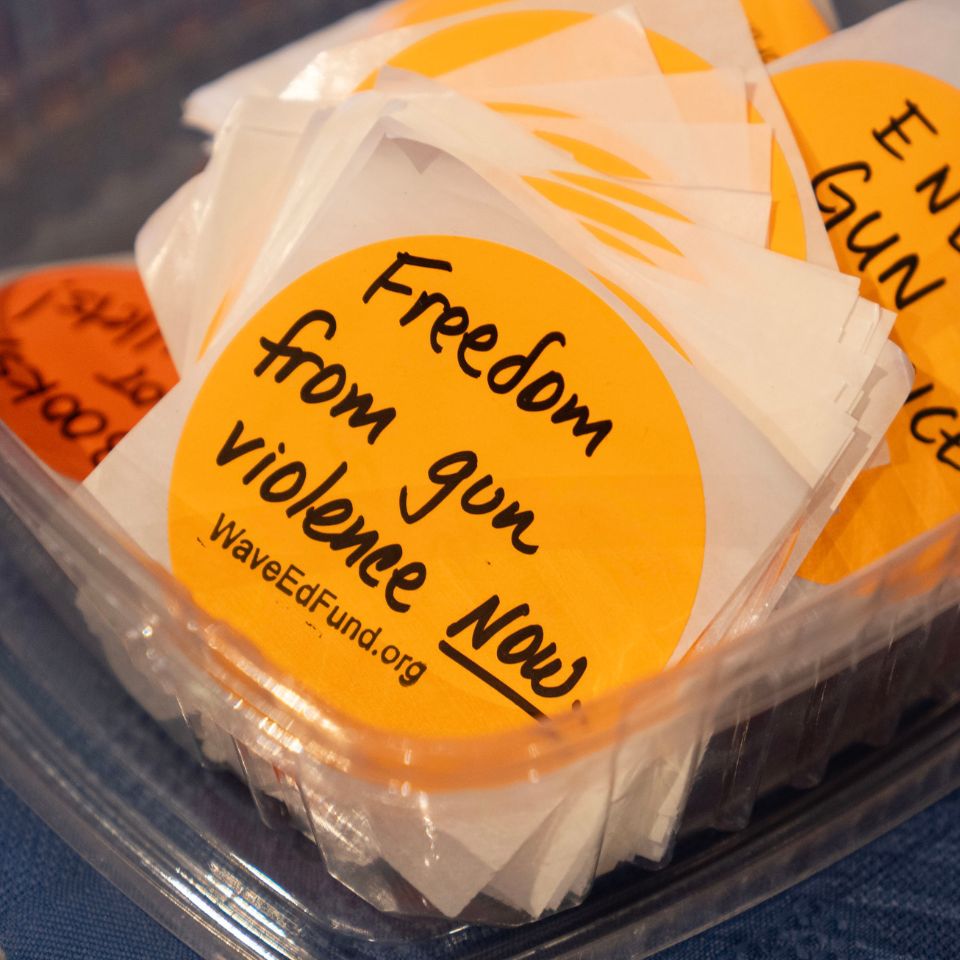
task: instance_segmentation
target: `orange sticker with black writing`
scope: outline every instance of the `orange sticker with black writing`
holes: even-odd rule
[[[49,466],[70,479],[82,480],[178,379],[139,277],[133,268],[79,265],[46,269],[20,277],[0,291],[0,418]]]
[[[868,470],[858,479],[800,571],[803,577],[822,583],[835,582],[960,512],[960,168],[960,91],[942,81],[904,67],[874,62],[831,62],[799,68],[774,79],[809,168],[818,203],[842,269],[863,279],[863,294],[900,313],[893,334],[918,370],[913,392],[887,434],[890,464]]]
[[[290,285],[252,318],[218,358],[195,398],[176,451],[170,491],[168,529],[172,569],[206,609],[241,629],[279,667],[347,716],[397,732],[458,736],[503,730],[575,709],[580,703],[664,668],[682,636],[697,596],[705,549],[705,499],[694,443],[674,390],[643,342],[601,297],[550,263],[498,243],[463,237],[421,236],[375,243],[325,262]]]

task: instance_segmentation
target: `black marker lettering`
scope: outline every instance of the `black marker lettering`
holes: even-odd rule
[[[913,119],[920,121],[927,130],[935,135],[939,134],[938,130],[923,114],[919,107],[909,100],[905,100],[908,110],[898,117],[891,117],[888,126],[879,131],[874,128],[873,135],[878,144],[891,155],[902,161],[905,157],[896,149],[887,142],[894,133],[904,145],[912,145],[912,141],[904,129],[907,123]]]
[[[377,277],[363,295],[362,300],[364,304],[368,303],[379,290],[383,289],[393,293],[409,297],[412,293],[412,288],[403,284],[397,283],[392,279],[402,267],[409,266],[451,272],[453,269],[452,264],[447,261],[418,257],[405,252],[398,252],[393,263]]]
[[[947,178],[950,172],[950,164],[942,167],[918,183],[915,189],[919,195],[929,188],[932,188],[928,202],[928,209],[932,215],[938,214],[960,200],[960,189],[948,196],[941,196],[942,191],[946,188]]]

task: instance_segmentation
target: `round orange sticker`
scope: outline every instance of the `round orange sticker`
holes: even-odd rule
[[[960,153],[960,91],[937,79],[900,66],[860,61],[823,63],[794,70],[775,78],[775,85],[796,132],[839,263],[846,272],[862,277],[864,295],[900,313],[893,334],[918,370],[914,390],[887,434],[891,463],[862,473],[801,569],[801,577],[829,584],[880,558],[912,538],[946,521],[960,510],[960,258],[960,175],[954,161]]]
[[[507,729],[569,710],[624,683],[663,670],[684,630],[697,594],[705,550],[705,503],[697,456],[682,410],[668,381],[641,340],[603,299],[553,265],[503,245],[464,237],[422,236],[375,243],[322,264],[293,283],[251,319],[217,360],[194,401],[176,451],[170,494],[168,530],[173,570],[208,610],[244,631],[280,668],[347,715],[394,731],[457,736]]]
[[[137,272],[133,268],[81,265],[31,272],[0,290],[0,418],[49,466],[73,480],[82,480],[178,379]]]

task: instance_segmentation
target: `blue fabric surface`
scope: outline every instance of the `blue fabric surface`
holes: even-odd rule
[[[960,799],[959,791],[874,843],[786,893],[702,935],[661,954],[658,960],[954,960],[960,953]],[[9,791],[0,783],[0,954],[11,960],[193,960],[194,955],[76,856]]]
[[[0,956],[10,960],[193,960],[197,956],[164,930],[82,860],[36,817],[11,791],[0,782]]]

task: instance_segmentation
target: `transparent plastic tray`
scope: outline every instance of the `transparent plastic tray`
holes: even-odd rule
[[[515,956],[534,949],[560,956],[617,948],[640,957],[763,898],[839,857],[960,783],[960,517],[862,574],[774,617],[760,629],[684,668],[638,685],[603,707],[621,744],[643,734],[669,739],[699,730],[702,755],[685,795],[677,829],[659,864],[633,864],[601,877],[583,905],[505,933],[495,927],[525,919],[481,901],[456,920],[439,918],[383,862],[366,867],[367,877],[343,875],[315,808],[304,823],[308,779],[357,756],[360,776],[399,762],[382,736],[373,750],[360,731],[325,736],[320,722],[307,738],[303,716],[252,734],[235,699],[218,698],[210,681],[209,645],[244,651],[244,642],[205,618],[167,575],[147,565],[88,512],[78,508],[9,433],[0,429],[0,522],[4,591],[0,622],[0,771],[75,846],[177,934],[207,956],[348,956],[375,944],[379,950]],[[553,770],[598,746],[539,726],[533,734],[480,741],[451,755],[447,744],[416,743],[414,754],[437,783],[404,797],[429,820],[429,810],[463,759],[478,785],[486,772],[496,784],[507,770]],[[247,796],[233,773],[202,769],[192,715],[168,711],[173,688],[234,736],[235,770],[252,782]],[[292,801],[257,787],[263,756],[284,770]],[[112,674],[118,671],[132,689],[138,676],[152,681],[134,691],[167,728],[164,732],[137,707]],[[372,908],[330,876],[393,899]],[[291,730],[299,748],[286,758]],[[385,783],[387,803],[399,802]]]
[[[960,783],[960,517],[853,579],[780,613],[760,629],[690,665],[590,706],[589,724],[569,723],[464,745],[394,739],[332,719],[321,704],[278,695],[275,677],[241,637],[206,618],[171,579],[148,563],[102,520],[73,503],[3,428],[0,432],[0,774],[71,844],[163,923],[206,957],[400,957],[645,956],[785,887],[846,853]],[[523,782],[528,803],[555,786],[562,772],[601,755],[607,775],[638,742],[690,753],[674,813],[648,859],[603,872],[588,891],[571,888],[559,912],[536,921],[489,898],[479,897],[453,919],[441,916],[376,853],[378,837],[353,818],[358,783],[367,803],[397,812],[440,871],[449,857],[430,848],[431,810],[465,784],[480,792]],[[135,178],[98,145],[104,127],[82,127],[74,148],[54,124],[34,134],[61,152],[84,189],[79,202],[64,178],[58,192],[42,191],[58,169],[26,164],[0,199],[26,221],[35,215],[30,199],[45,196],[32,236],[4,258],[30,260],[115,248],[117,236],[102,225],[130,228],[199,160],[196,144],[158,145],[159,124],[133,145],[153,154],[157,175]],[[200,53],[188,44],[175,57],[158,59],[150,104],[176,101],[171,77],[195,84]],[[262,8],[250,4],[218,45],[215,73],[258,51],[249,45]],[[190,20],[176,2],[109,14],[144,46],[165,16]],[[138,94],[121,86],[112,91],[100,116],[123,114],[124,129],[136,130]],[[288,22],[262,41],[268,47],[307,29],[310,3],[290,3]],[[23,88],[40,103],[58,74],[25,58],[15,66],[40,78]],[[69,66],[89,53],[81,45],[50,48]],[[598,856],[613,817],[605,815],[591,827]],[[99,51],[124,48],[121,32],[98,34]],[[371,857],[344,855],[347,829]],[[236,11],[224,0],[206,13],[213,20]]]

